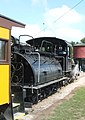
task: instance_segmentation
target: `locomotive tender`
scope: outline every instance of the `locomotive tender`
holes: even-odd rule
[[[21,44],[20,41],[12,36],[11,41],[12,39],[12,44],[11,49],[12,53],[11,60],[12,67],[11,68],[11,76],[12,80],[11,80],[13,92],[15,92],[18,87],[21,87],[23,92],[23,97],[24,103],[33,103],[33,104],[38,102],[38,101],[43,99],[47,97],[53,93],[57,91],[57,89],[66,83],[72,80],[72,76],[71,73],[73,69],[73,62],[71,57],[71,53],[72,47],[67,41],[54,37],[45,37],[33,38],[29,40],[26,41],[26,44]],[[19,38],[23,36],[21,34],[21,36]]]

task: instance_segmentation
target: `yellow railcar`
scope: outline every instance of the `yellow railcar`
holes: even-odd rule
[[[10,68],[11,64],[11,30],[12,26],[21,27],[23,27],[24,29],[25,25],[25,24],[18,22],[2,15],[0,15],[0,120],[13,120],[13,113],[11,99],[11,84],[10,80],[11,78],[10,74],[11,72]]]

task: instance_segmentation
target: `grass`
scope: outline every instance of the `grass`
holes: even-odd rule
[[[85,87],[82,87],[80,88],[76,90],[75,89],[74,96],[68,100],[64,101],[61,105],[57,106],[50,116],[42,120],[85,120]]]

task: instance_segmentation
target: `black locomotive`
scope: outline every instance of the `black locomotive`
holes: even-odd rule
[[[12,53],[11,60],[12,58],[11,69],[11,78],[12,90],[14,93],[20,88],[23,92],[23,97],[24,103],[37,103],[38,101],[43,99],[47,97],[53,93],[57,91],[57,89],[68,82],[71,82],[73,74],[72,72],[74,65],[71,54],[72,52],[72,47],[67,41],[54,37],[45,37],[33,38],[29,40],[27,40],[25,44],[21,44],[20,41],[12,36],[12,44],[11,49]]]

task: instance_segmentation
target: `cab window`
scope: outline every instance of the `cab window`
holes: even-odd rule
[[[0,61],[6,60],[6,41],[4,41],[0,40]]]

